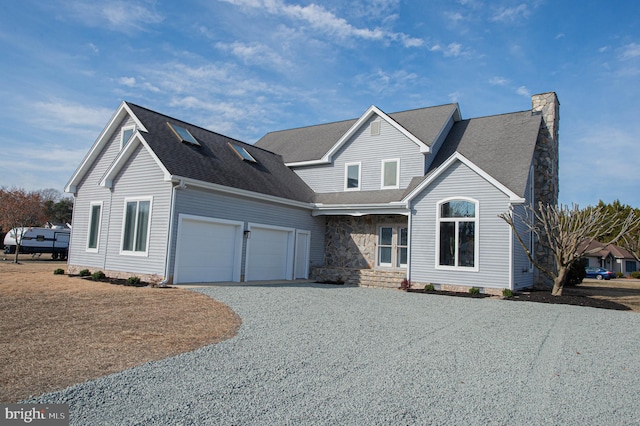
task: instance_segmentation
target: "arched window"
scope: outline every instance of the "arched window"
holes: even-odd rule
[[[477,202],[472,200],[450,200],[439,204],[438,219],[438,265],[444,267],[477,268],[476,252],[477,232]]]

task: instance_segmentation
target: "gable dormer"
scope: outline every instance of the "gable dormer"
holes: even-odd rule
[[[89,151],[65,187],[65,192],[71,193],[75,193],[79,184],[94,165],[96,161],[103,152],[105,148],[111,144],[117,144],[117,149],[113,149],[114,155],[123,149],[131,139],[136,130],[147,132],[146,128],[133,112],[126,102],[122,102]]]
[[[406,188],[413,177],[424,175],[428,160],[433,156],[434,150],[439,148],[455,121],[460,119],[458,104],[440,106],[387,114],[375,106],[369,107],[358,119],[284,131],[269,133],[259,140],[256,145],[282,155],[285,162],[318,193],[351,191],[394,190]]]

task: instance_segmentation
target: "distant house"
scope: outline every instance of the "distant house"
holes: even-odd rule
[[[601,267],[616,273],[621,273],[626,276],[639,270],[637,261],[631,253],[622,247],[615,245],[607,245],[595,241],[590,243],[586,249],[590,254],[584,257],[588,262],[586,266],[591,267]]]
[[[531,287],[537,275],[507,224],[497,214],[542,201],[556,204],[558,189],[558,139],[559,105],[555,92],[532,96],[532,110],[463,120],[457,103],[388,114],[373,105],[356,119],[268,133],[253,146],[123,101],[68,183],[66,191],[75,194],[73,226],[69,256],[70,271],[86,268],[100,269],[111,275],[153,277],[168,283],[312,279],[363,285],[397,287],[404,277],[416,285],[435,284],[437,288],[479,287],[488,292]],[[539,258],[546,256],[523,227],[523,236]]]

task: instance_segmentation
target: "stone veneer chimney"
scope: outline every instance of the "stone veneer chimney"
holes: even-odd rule
[[[555,92],[532,95],[532,114],[541,114],[542,119],[534,154],[534,197],[536,206],[540,201],[544,204],[557,205],[559,188],[559,150],[558,146],[559,136],[559,110],[560,104]],[[553,270],[555,269],[554,259],[551,253],[546,250],[541,245],[535,244],[535,254],[537,261]],[[553,284],[549,278],[535,269],[535,284],[545,286]]]

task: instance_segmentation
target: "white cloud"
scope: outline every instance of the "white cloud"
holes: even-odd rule
[[[117,81],[121,84],[130,87],[134,87],[136,83],[136,81],[135,77],[122,77]]]
[[[461,13],[457,12],[445,12],[444,14],[448,21],[452,22],[452,23],[456,24],[462,21],[466,20],[466,19]]]
[[[155,11],[141,4],[137,4],[133,1],[109,0],[104,0],[99,2],[87,1],[75,1],[68,3],[70,11],[69,14],[85,24],[91,26],[101,27],[105,26],[113,30],[128,33],[135,31],[145,30],[148,25],[153,25],[158,24],[164,21],[164,17]]]
[[[611,159],[636,158],[640,157],[640,146],[637,142],[637,135],[640,131],[640,127],[636,124],[626,128],[604,126],[599,122],[597,125],[588,125],[580,126],[579,134],[572,134],[573,142],[567,139],[569,135],[560,138],[560,156],[561,160],[560,173],[562,197],[568,202],[576,201],[582,205],[595,204],[601,199],[606,202],[618,199],[623,203],[632,203],[640,183],[640,177],[633,161],[616,161]],[[606,155],[603,155],[603,144],[606,144]]]
[[[259,43],[244,43],[240,42],[226,43],[219,42],[214,46],[219,49],[228,52],[237,57],[247,64],[265,65],[267,66],[276,68],[284,71],[292,66],[291,62],[285,59],[266,45]]]
[[[602,46],[604,47],[600,47],[598,50],[599,53],[603,53],[609,50],[609,46]]]
[[[463,46],[459,43],[453,42],[444,47],[439,44],[436,44],[429,48],[430,51],[435,52],[442,52],[445,57],[457,57],[461,55],[465,55],[468,53],[463,50]]]
[[[281,0],[222,0],[235,5],[247,8],[261,9],[271,14],[305,22],[317,31],[341,39],[361,39],[375,41],[398,41],[406,47],[414,47],[421,46],[425,41],[409,36],[403,33],[394,32],[379,28],[357,28],[350,24],[347,20],[336,15],[323,7],[313,3],[304,6],[287,4]]]
[[[455,43],[455,42],[449,44],[445,50],[444,48],[444,56],[451,57],[451,56],[455,57],[459,56],[462,52],[462,45],[459,43]]]
[[[56,100],[51,102],[36,102],[30,105],[29,110],[32,111],[31,117],[33,121],[46,125],[52,125],[57,128],[73,127],[99,129],[103,127],[114,111],[104,108],[93,108],[82,105],[61,100]]]
[[[492,21],[501,22],[512,23],[528,17],[530,13],[528,5],[523,3],[515,7],[509,7],[501,8],[495,13],[491,19]]]
[[[560,39],[565,38],[566,35],[564,33],[561,33],[557,34],[555,38],[556,40]]]
[[[489,82],[490,84],[496,86],[506,86],[509,82],[509,80],[503,77],[497,76],[493,77],[489,80]]]
[[[417,74],[405,71],[406,70],[397,70],[390,72],[380,69],[376,69],[375,71],[369,74],[363,74],[356,76],[355,80],[357,85],[366,87],[368,92],[379,94],[384,93],[388,95],[391,92],[395,92],[401,89],[409,86],[413,87],[417,85],[419,78]]]
[[[516,93],[519,95],[529,98],[531,97],[531,93],[529,89],[524,86],[521,86],[516,89]]]
[[[620,58],[622,60],[628,60],[640,57],[640,44],[636,43],[630,43],[626,45],[621,49]]]

